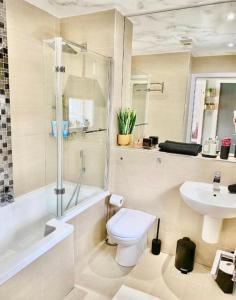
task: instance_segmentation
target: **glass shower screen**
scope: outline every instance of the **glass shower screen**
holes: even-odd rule
[[[55,192],[57,199],[57,216],[62,216],[69,210],[73,208],[89,198],[103,191],[106,187],[107,158],[109,106],[109,95],[110,77],[111,59],[87,50],[85,45],[80,46],[57,37],[47,44],[55,51],[55,120],[51,120],[51,136],[57,140],[57,176]]]

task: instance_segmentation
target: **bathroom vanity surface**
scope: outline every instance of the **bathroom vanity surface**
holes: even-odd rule
[[[182,154],[172,153],[161,151],[157,148],[145,149],[141,147],[137,147],[130,145],[128,146],[115,146],[114,149],[118,149],[130,151],[139,151],[143,153],[155,153],[159,155],[166,155],[177,156],[195,159],[199,159],[209,161],[218,161],[224,163],[236,163],[236,158],[232,155],[234,154],[230,154],[228,159],[227,160],[223,159],[220,159],[219,154],[216,158],[212,158],[204,157],[200,154],[197,156],[193,156]]]

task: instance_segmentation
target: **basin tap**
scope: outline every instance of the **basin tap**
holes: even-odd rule
[[[216,173],[215,171],[213,182],[213,190],[214,192],[218,192],[220,191],[220,187],[221,173],[217,171]]]

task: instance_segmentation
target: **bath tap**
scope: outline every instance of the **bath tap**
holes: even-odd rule
[[[213,186],[213,191],[215,192],[219,192],[220,190],[221,173],[222,172],[217,171],[214,173]]]

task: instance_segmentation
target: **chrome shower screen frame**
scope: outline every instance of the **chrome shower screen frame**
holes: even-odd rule
[[[62,50],[63,40],[61,37],[57,37],[54,42],[55,52],[55,86],[56,108],[56,117],[57,139],[57,180],[55,192],[57,196],[57,216],[59,217],[63,216],[63,195],[64,191],[63,186],[63,135],[62,131],[63,113],[63,95],[62,91],[63,73],[64,68],[62,60]]]

